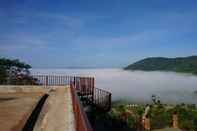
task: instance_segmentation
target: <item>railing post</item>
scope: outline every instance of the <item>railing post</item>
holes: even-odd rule
[[[45,83],[47,87],[48,85],[48,76],[46,76],[46,80]]]
[[[92,82],[91,86],[92,96],[92,101],[94,104],[94,90],[95,92],[94,88],[95,90],[95,85],[94,78],[92,78],[91,82],[92,80],[91,84]]]
[[[75,87],[76,85],[76,77],[74,75],[74,80],[73,83]]]
[[[109,104],[108,110],[112,109],[111,108],[111,92],[109,95],[109,102],[108,100]]]

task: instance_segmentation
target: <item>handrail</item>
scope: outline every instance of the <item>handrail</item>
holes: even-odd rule
[[[84,77],[70,76],[66,76],[44,75],[33,75],[33,78],[37,79],[39,84],[47,86],[51,86],[56,85],[54,86],[63,85],[68,85],[72,84],[76,85],[74,87],[79,95],[88,98],[88,101],[93,104],[98,108],[105,111],[109,111],[111,107],[111,93],[102,89],[96,88],[95,87],[95,81],[93,77]]]
[[[104,111],[109,111],[111,108],[111,93],[107,91],[97,88],[94,89],[94,94],[93,98],[94,96],[94,100],[93,102],[97,107],[98,108]]]
[[[33,75],[32,77],[37,80],[37,83],[42,85],[49,86],[59,86],[70,85],[71,82],[74,81],[75,76],[65,76],[49,75]]]
[[[77,94],[76,89],[74,86],[74,84],[71,84],[71,88],[70,86],[71,92],[73,105],[73,109],[75,117],[75,123],[76,131],[93,131],[93,129],[92,129],[88,119],[87,116],[84,111],[81,103]]]

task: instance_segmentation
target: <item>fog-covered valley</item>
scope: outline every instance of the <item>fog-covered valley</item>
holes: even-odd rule
[[[151,96],[154,94],[158,96],[163,103],[193,103],[197,104],[197,94],[194,93],[194,91],[197,91],[197,76],[192,75],[188,74],[169,72],[155,72],[133,71],[127,71],[120,69],[31,69],[32,74],[61,75],[68,75],[87,76],[91,76],[96,78],[96,87],[111,91],[112,93],[113,100],[127,100],[132,102],[147,103],[151,101]]]

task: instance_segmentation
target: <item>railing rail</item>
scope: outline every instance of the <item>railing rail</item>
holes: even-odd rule
[[[75,77],[73,76],[64,76],[48,75],[33,75],[33,78],[36,79],[38,84],[48,86],[59,86],[70,85],[71,83],[72,82],[73,82]]]
[[[94,101],[93,101],[96,106],[100,109],[105,111],[109,111],[111,108],[111,93],[101,89],[97,88],[95,88],[94,91],[94,96],[93,97]]]
[[[94,78],[89,77],[85,78],[81,77],[75,77],[74,80],[75,85],[76,85],[75,87],[77,91],[80,96],[88,98],[88,102],[89,101],[93,104],[98,108],[105,111],[109,111],[111,107],[111,93],[102,89],[96,88],[95,89]]]
[[[80,95],[91,95],[93,96],[95,85],[94,78],[92,77],[75,77],[74,80],[75,87],[77,91],[79,94]]]
[[[72,98],[73,106],[73,110],[75,113],[75,121],[76,131],[93,131],[90,124],[88,119],[87,116],[84,111],[81,103],[77,94],[77,92],[74,84],[71,84],[71,90]]]

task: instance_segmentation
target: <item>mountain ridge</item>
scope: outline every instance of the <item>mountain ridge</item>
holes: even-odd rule
[[[182,57],[171,58],[163,57],[149,57],[141,60],[129,65],[123,69],[127,70],[135,70],[152,71],[172,71],[177,72],[190,73],[197,74],[197,56],[193,55],[194,56]]]

